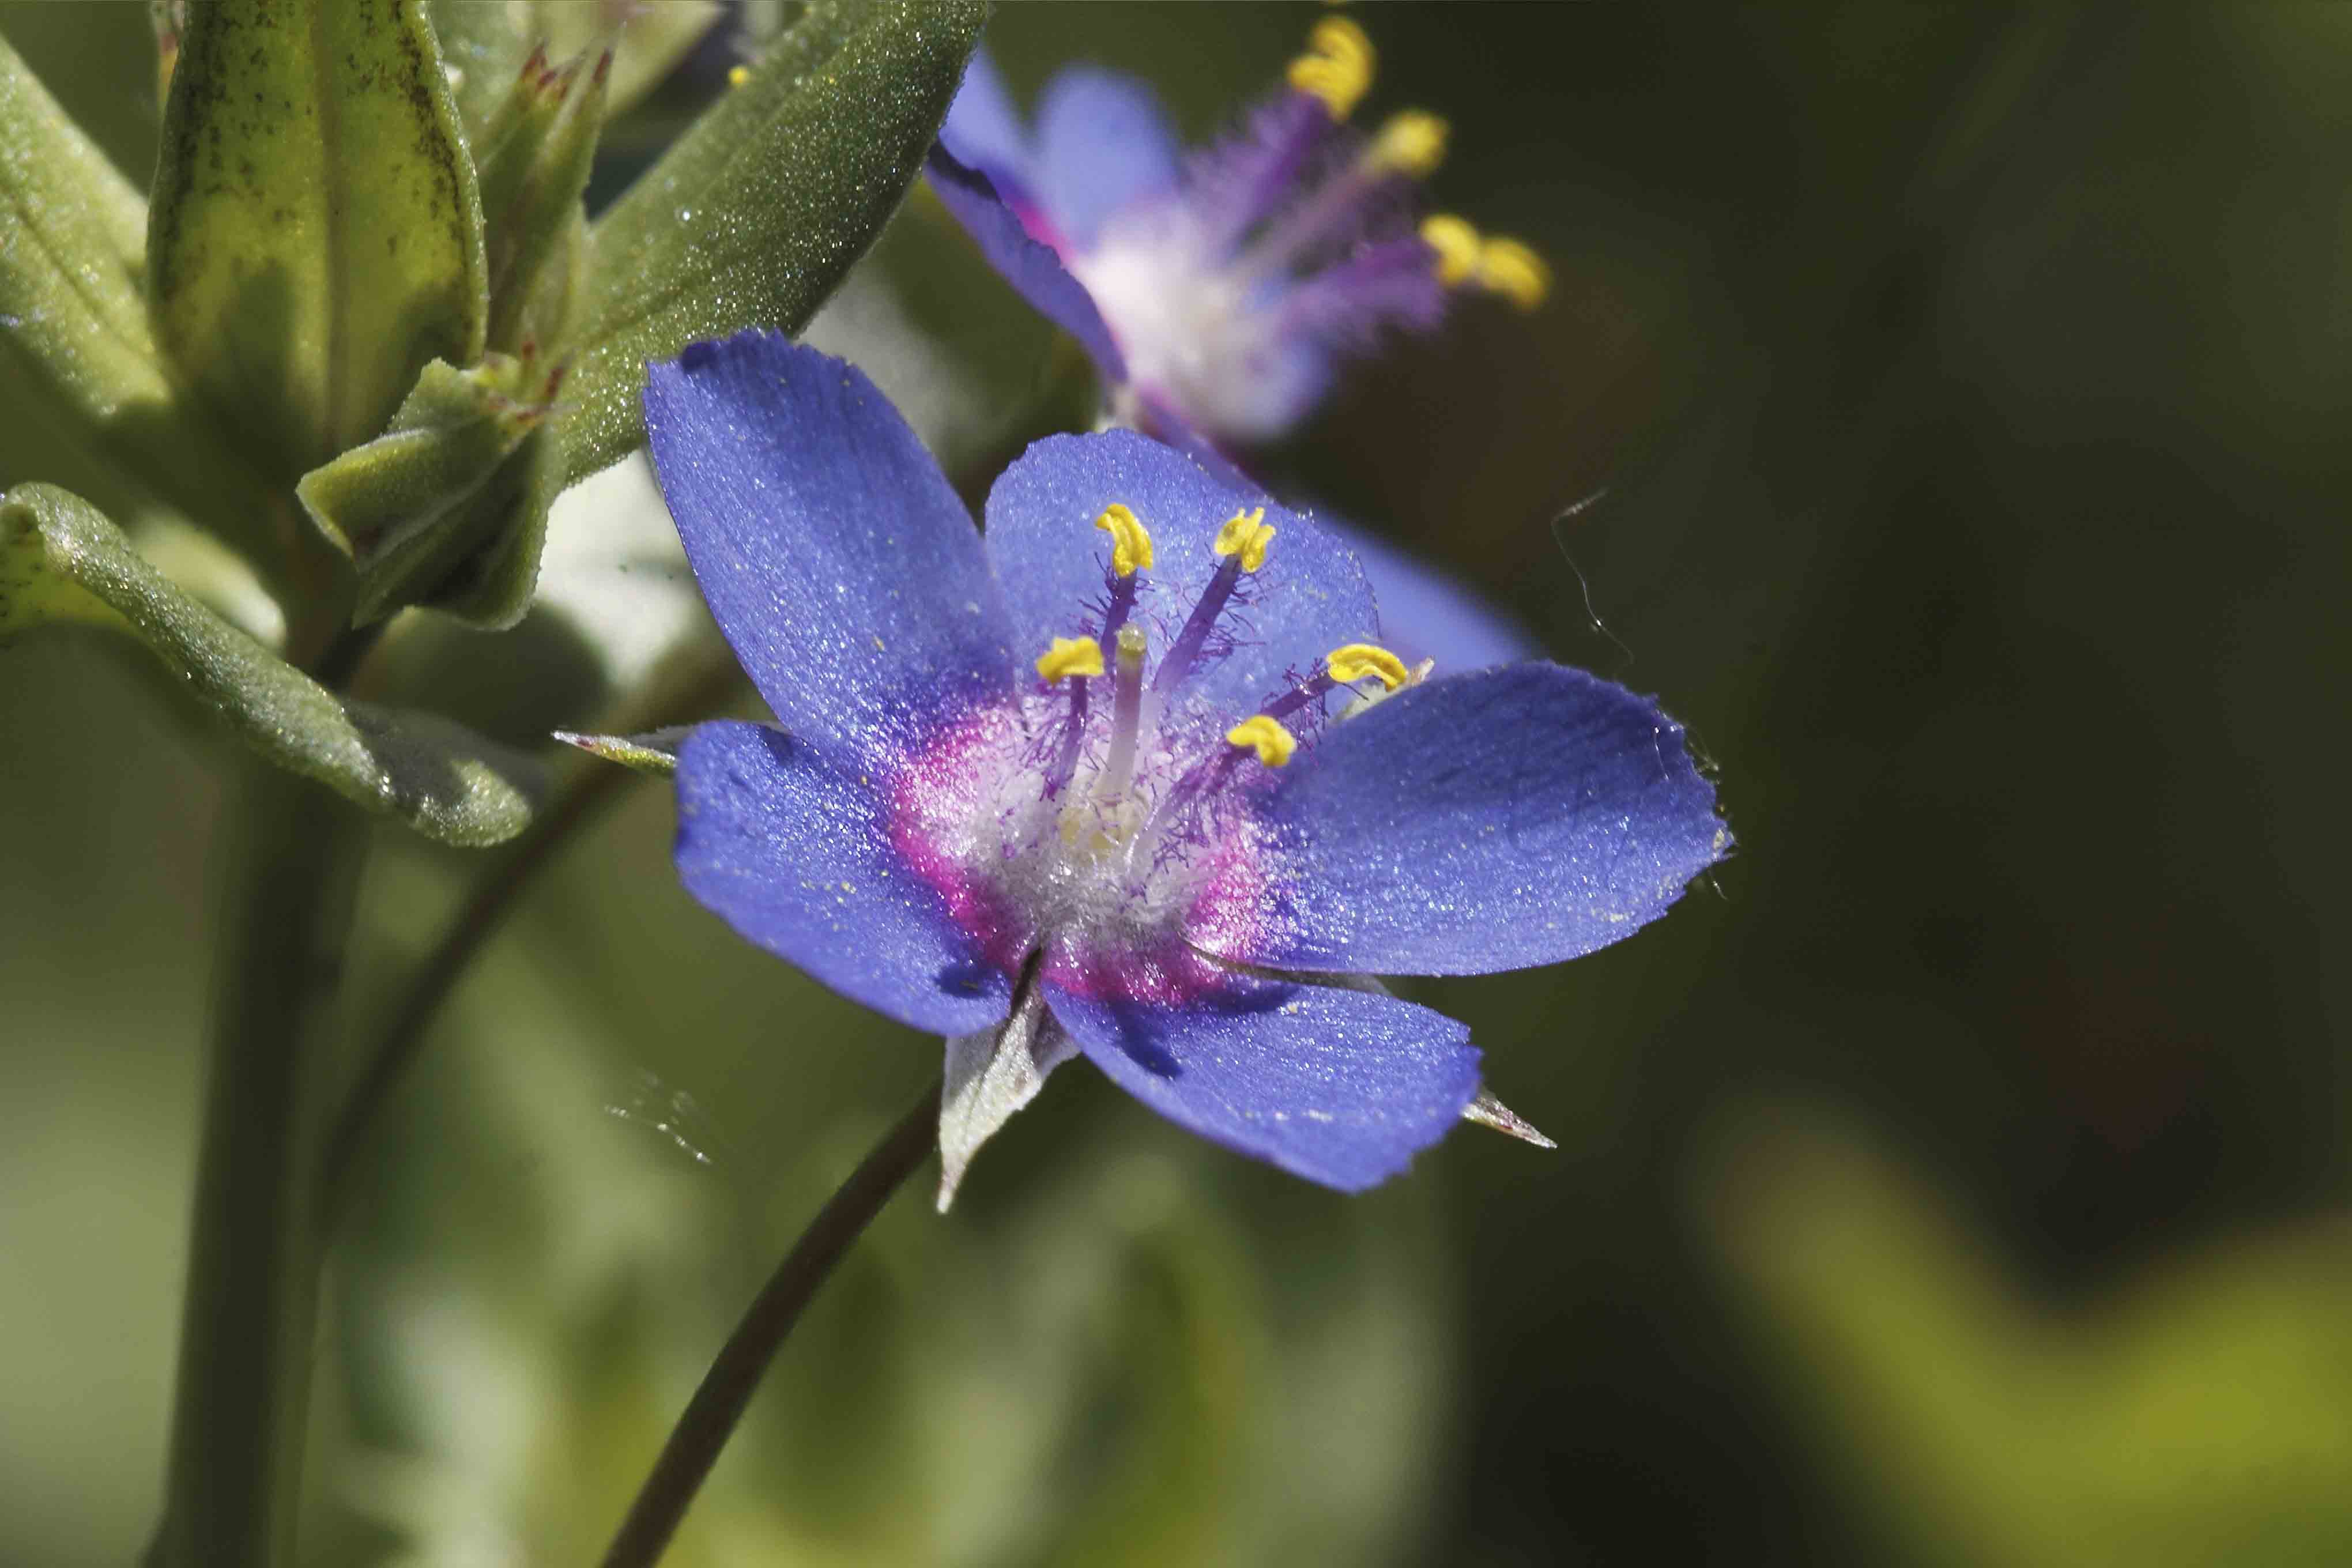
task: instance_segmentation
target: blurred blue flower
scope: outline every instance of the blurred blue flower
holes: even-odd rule
[[[973,1150],[1065,1059],[1081,1053],[1151,1109],[1205,1137],[1333,1187],[1356,1191],[1392,1175],[1465,1113],[1496,1121],[1464,1026],[1381,992],[1367,973],[1469,974],[1551,963],[1613,942],[1662,912],[1729,844],[1676,724],[1644,700],[1581,671],[1528,662],[1426,683],[1380,641],[1375,606],[1353,552],[1308,518],[1236,493],[1182,454],[1130,431],[1046,438],[1012,465],[988,497],[984,541],[914,433],[858,370],[777,335],[749,332],[653,366],[645,403],[656,468],[702,594],[782,726],[716,721],[694,730],[679,754],[677,868],[688,889],[740,932],[853,1000],[949,1039],[942,1205]]]
[[[930,184],[993,264],[1034,305],[1083,344],[1110,385],[1114,419],[1192,448],[1265,442],[1290,430],[1326,395],[1341,359],[1369,350],[1389,328],[1427,330],[1443,319],[1453,287],[1481,286],[1532,308],[1549,287],[1543,263],[1517,241],[1484,237],[1459,216],[1422,216],[1418,182],[1442,159],[1447,127],[1437,116],[1409,110],[1368,136],[1348,121],[1372,78],[1372,45],[1351,20],[1324,17],[1280,89],[1228,139],[1186,158],[1148,85],[1087,67],[1062,71],[1044,89],[1034,138],[985,55],[974,58],[929,162]]]

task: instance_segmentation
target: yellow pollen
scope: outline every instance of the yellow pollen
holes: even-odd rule
[[[1130,509],[1122,504],[1113,503],[1096,521],[1095,527],[1111,534],[1114,545],[1113,568],[1118,577],[1129,577],[1139,570],[1151,568],[1154,563],[1153,546],[1150,535]]]
[[[1549,267],[1529,247],[1517,240],[1503,237],[1485,240],[1478,256],[1477,280],[1484,287],[1507,297],[1522,310],[1531,310],[1540,305],[1548,293],[1550,282]]]
[[[1259,714],[1244,721],[1228,731],[1226,738],[1231,745],[1254,751],[1259,762],[1265,766],[1277,767],[1285,765],[1296,751],[1297,740],[1280,722],[1266,715]]]
[[[747,66],[736,65],[730,69],[727,79],[730,87],[740,87],[750,79],[751,72]]]
[[[1380,169],[1391,170],[1417,177],[1431,174],[1444,159],[1449,131],[1448,123],[1437,115],[1422,110],[1407,110],[1392,117],[1381,130],[1367,156]]]
[[[1057,682],[1068,676],[1101,676],[1106,668],[1101,648],[1094,637],[1053,637],[1048,651],[1035,661],[1039,675],[1049,683]]]
[[[1269,545],[1278,531],[1263,522],[1265,509],[1261,507],[1244,512],[1238,512],[1222,526],[1213,543],[1213,552],[1221,557],[1240,556],[1242,571],[1255,572],[1262,566]]]
[[[1384,688],[1392,690],[1410,682],[1410,670],[1397,655],[1378,646],[1365,643],[1351,643],[1334,649],[1326,657],[1328,671],[1334,679],[1342,683],[1350,683],[1370,677],[1378,679]]]
[[[1371,43],[1360,26],[1343,17],[1326,17],[1310,31],[1307,50],[1292,61],[1287,71],[1287,80],[1294,89],[1322,100],[1335,121],[1346,119],[1371,84],[1376,56]]]
[[[1470,279],[1477,270],[1482,241],[1475,226],[1460,216],[1440,213],[1425,218],[1420,227],[1420,237],[1437,253],[1436,277],[1448,287],[1458,286]]]

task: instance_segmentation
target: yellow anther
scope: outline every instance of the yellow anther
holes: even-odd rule
[[[1322,100],[1335,120],[1345,120],[1371,84],[1376,57],[1370,41],[1360,26],[1343,17],[1326,17],[1310,31],[1307,50],[1291,62],[1286,78],[1292,88]]]
[[[1034,661],[1039,674],[1048,683],[1057,682],[1068,676],[1098,676],[1104,674],[1105,665],[1100,645],[1092,637],[1063,638],[1053,637],[1048,651]]]
[[[1227,742],[1235,747],[1253,750],[1261,764],[1272,767],[1284,766],[1297,749],[1297,739],[1279,721],[1261,713],[1244,721],[1227,732]]]
[[[1436,277],[1448,287],[1458,286],[1472,278],[1478,268],[1482,241],[1475,226],[1457,216],[1438,213],[1424,219],[1420,227],[1420,237],[1437,253]]]
[[[1367,154],[1375,166],[1419,177],[1433,172],[1444,159],[1449,131],[1448,123],[1440,116],[1423,110],[1406,110],[1392,117],[1381,129]]]
[[[1129,576],[1139,570],[1150,568],[1154,563],[1153,544],[1150,534],[1132,510],[1124,505],[1113,503],[1096,521],[1095,527],[1111,534],[1113,541],[1113,570],[1118,577]]]
[[[1327,665],[1332,679],[1345,685],[1369,677],[1379,679],[1384,688],[1392,690],[1408,683],[1411,672],[1398,655],[1378,646],[1366,643],[1351,643],[1333,649],[1327,657]]]
[[[1477,280],[1483,287],[1506,296],[1522,310],[1533,310],[1543,301],[1550,285],[1549,268],[1529,247],[1511,238],[1494,238],[1485,241],[1478,256]]]
[[[730,86],[739,88],[745,84],[750,79],[751,70],[746,66],[738,64],[729,70],[727,79]]]
[[[1278,531],[1263,522],[1265,509],[1260,507],[1244,512],[1238,512],[1222,526],[1213,543],[1213,550],[1220,558],[1239,555],[1242,570],[1255,573],[1262,565],[1269,545]]]

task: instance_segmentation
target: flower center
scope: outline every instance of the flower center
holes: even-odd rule
[[[1218,565],[1172,635],[1159,622],[1165,649],[1136,613],[1155,559],[1150,532],[1129,507],[1111,506],[1096,521],[1112,543],[1105,595],[1093,614],[1074,606],[1075,636],[1055,636],[1034,661],[1036,680],[1022,696],[1017,724],[1002,716],[950,737],[908,770],[920,787],[901,790],[900,837],[914,862],[1002,962],[1019,963],[1031,942],[1092,956],[1161,950],[1183,935],[1198,909],[1247,893],[1262,882],[1260,840],[1248,805],[1324,717],[1322,699],[1333,691],[1386,693],[1418,679],[1392,652],[1367,643],[1335,647],[1306,675],[1247,710],[1218,713],[1189,689],[1236,645],[1228,623],[1276,538],[1261,508],[1235,512],[1212,543]],[[997,952],[1002,936],[1024,951]]]

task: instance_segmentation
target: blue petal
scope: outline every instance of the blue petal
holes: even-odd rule
[[[1122,383],[1128,375],[1124,358],[1089,294],[1067,270],[1051,247],[1033,237],[985,176],[963,164],[941,147],[933,147],[925,167],[933,192],[977,243],[984,258],[1034,309],[1071,334],[1096,363],[1109,384]]]
[[[1011,655],[1005,610],[968,513],[910,428],[859,370],[773,333],[751,331],[652,365],[644,405],[656,472],[698,584],[721,630],[779,720],[794,734],[853,758],[887,760],[908,752],[929,727],[1010,697]]]
[[[1048,214],[1079,250],[1091,249],[1105,221],[1124,207],[1175,190],[1180,179],[1180,150],[1172,129],[1150,89],[1138,79],[1081,66],[1059,72],[1047,85],[1040,101],[1037,124],[1039,191]]]
[[[683,746],[677,775],[678,822],[676,863],[685,888],[747,940],[785,959],[839,994],[915,1028],[943,1036],[969,1034],[997,1024],[1009,1011],[1011,979],[950,917],[943,899],[916,874],[891,842],[887,805],[875,790],[810,747],[765,726],[721,721],[697,727]]]
[[[1391,544],[1325,510],[1308,513],[1355,553],[1375,596],[1381,643],[1410,665],[1433,658],[1439,675],[1546,657],[1544,648],[1515,622],[1473,591]],[[1263,489],[1208,437],[1190,426],[1172,409],[1154,405],[1152,432],[1188,456],[1218,481],[1254,502]]]
[[[1090,1059],[1124,1089],[1170,1121],[1214,1142],[1340,1191],[1360,1191],[1394,1175],[1451,1129],[1479,1087],[1478,1052],[1469,1045],[1467,1027],[1423,1007],[1370,992],[1228,975],[1215,992],[1187,1005],[1083,997],[1046,983],[1046,1004]]]
[[[1026,127],[986,48],[974,54],[938,137],[957,161],[983,174],[1001,187],[1008,181],[1033,189],[1036,182],[1035,163]]]
[[[1323,514],[1324,524],[1346,539],[1360,558],[1374,590],[1385,645],[1410,664],[1434,658],[1438,676],[1545,657],[1538,644],[1513,622],[1470,590],[1395,546]]]
[[[1243,579],[1248,603],[1228,613],[1227,624],[1240,640],[1232,652],[1194,677],[1182,690],[1226,726],[1247,715],[1339,645],[1372,637],[1378,623],[1371,595],[1353,554],[1335,536],[1310,521],[1258,498],[1248,500],[1180,452],[1130,431],[1049,437],[1034,445],[1000,477],[986,503],[987,544],[1009,603],[1016,645],[1024,658],[1045,649],[1052,637],[1088,631],[1106,591],[1109,538],[1093,525],[1113,502],[1129,507],[1153,536],[1156,559],[1138,603],[1138,622],[1150,633],[1154,658],[1170,646],[1221,563],[1210,547],[1218,529],[1244,505],[1265,505],[1265,521],[1277,531],[1261,570]]]
[[[1276,967],[1387,973],[1474,973],[1551,963],[1612,943],[1665,911],[1691,879],[1728,851],[1729,836],[1713,812],[1714,789],[1692,764],[1680,727],[1646,700],[1580,670],[1530,662],[1416,686],[1333,728],[1286,770],[1264,807],[1274,883],[1254,913],[1208,942],[1223,956]]]

